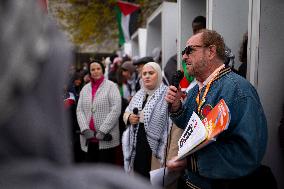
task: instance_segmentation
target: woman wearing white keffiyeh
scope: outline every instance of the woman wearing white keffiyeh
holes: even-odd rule
[[[162,166],[164,162],[164,156],[167,139],[167,133],[169,125],[168,106],[167,102],[164,99],[167,88],[162,82],[162,74],[160,66],[154,62],[150,62],[145,64],[142,71],[143,86],[132,99],[126,109],[123,117],[125,122],[128,127],[124,133],[122,139],[124,162],[124,167],[126,172],[129,173],[133,171],[138,173],[148,178],[149,178],[149,172],[151,169],[151,161],[152,157],[157,158]],[[133,110],[137,107],[139,111],[138,115],[133,114]]]

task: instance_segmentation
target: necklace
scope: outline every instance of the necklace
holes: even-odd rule
[[[205,102],[206,100],[207,93],[208,93],[212,84],[212,83],[231,71],[230,67],[222,67],[220,71],[216,73],[213,77],[208,83],[206,86],[204,93],[200,101],[200,94],[202,90],[203,89],[200,89],[196,98],[196,102],[198,105],[197,112],[199,116],[200,114],[200,112],[201,108]]]

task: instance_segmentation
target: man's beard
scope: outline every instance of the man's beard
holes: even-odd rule
[[[195,64],[191,64],[192,68],[191,70],[193,71],[191,73],[189,72],[188,71],[189,75],[190,75],[196,78],[199,78],[201,75],[201,78],[207,68],[206,64],[207,66],[207,64],[205,60],[204,59],[203,57],[202,60],[199,60],[201,61]]]

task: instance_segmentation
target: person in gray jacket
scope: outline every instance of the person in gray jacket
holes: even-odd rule
[[[99,62],[91,62],[89,68],[90,70],[91,82],[85,85],[81,91],[78,103],[77,110],[77,118],[80,129],[82,134],[81,137],[81,147],[83,151],[87,152],[86,161],[91,162],[96,162],[115,163],[115,154],[116,148],[119,144],[119,118],[121,111],[121,99],[119,91],[117,85],[113,82],[104,78],[104,65]]]

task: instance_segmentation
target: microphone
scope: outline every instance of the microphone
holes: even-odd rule
[[[133,113],[136,115],[138,115],[139,110],[138,109],[136,106],[134,109],[133,107]],[[132,126],[136,127],[138,125],[136,124]]]
[[[172,85],[176,87],[177,89],[179,86],[179,84],[182,79],[183,79],[184,75],[184,74],[181,70],[177,70],[175,74],[173,76],[172,81]]]
[[[133,113],[136,115],[138,115],[138,111],[139,111],[137,107],[136,106],[133,110]]]
[[[174,86],[178,89],[179,88],[179,84],[182,79],[183,79],[184,75],[184,74],[181,70],[177,70],[175,74],[174,74],[172,78],[172,83],[170,84]],[[172,105],[171,102],[168,107],[170,111]]]

